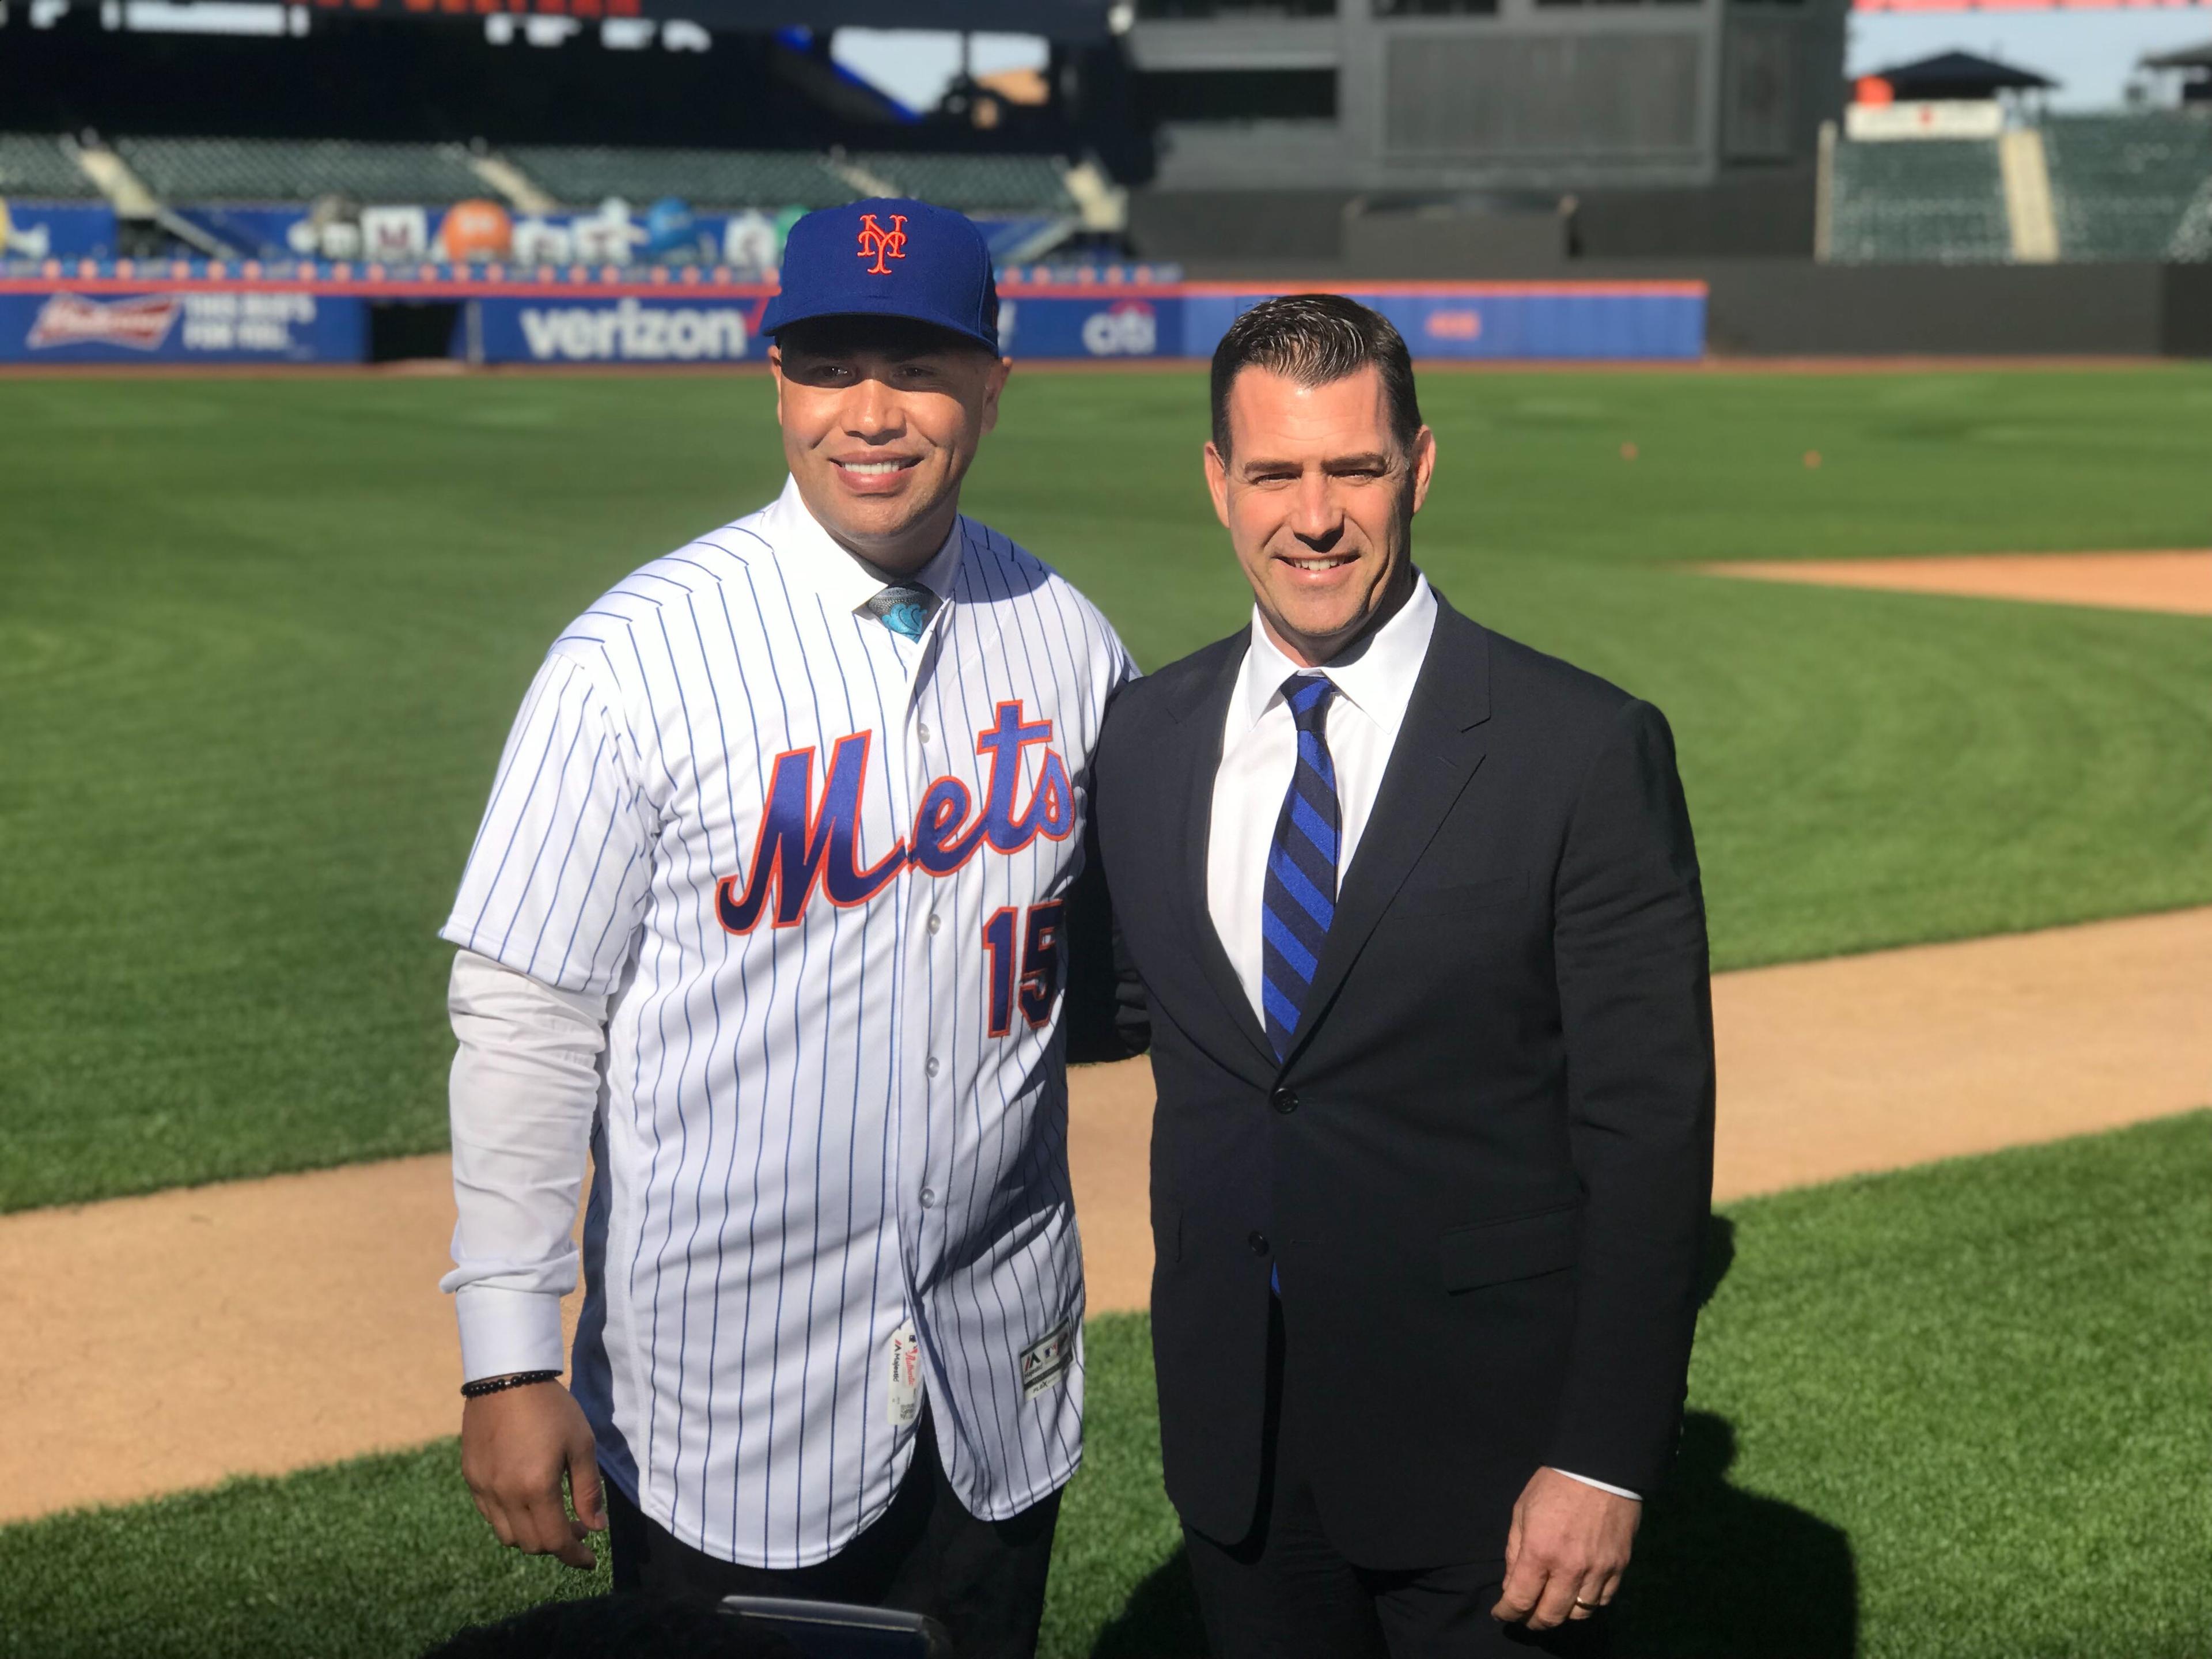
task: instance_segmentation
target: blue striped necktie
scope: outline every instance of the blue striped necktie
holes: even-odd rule
[[[1334,915],[1338,890],[1340,813],[1334,769],[1326,736],[1326,714],[1336,688],[1324,674],[1302,672],[1285,680],[1281,690],[1296,721],[1298,757],[1271,845],[1263,892],[1263,1006],[1267,1034],[1279,1060],[1288,1057]]]

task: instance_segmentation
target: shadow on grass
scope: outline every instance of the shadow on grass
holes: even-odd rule
[[[1725,1478],[1735,1453],[1735,1429],[1717,1414],[1692,1412],[1686,1419],[1678,1466],[1666,1491],[1655,1497],[1638,1539],[1636,1556],[1613,1617],[1613,1659],[1852,1659],[1857,1636],[1856,1571],[1847,1536],[1841,1529],[1796,1506],[1734,1488]],[[1091,1659],[1203,1659],[1207,1650],[1187,1562],[1180,1548],[1146,1577],[1091,1648]]]
[[[1721,1415],[1693,1411],[1686,1416],[1676,1468],[1648,1510],[1613,1621],[1613,1659],[1852,1659],[1857,1638],[1856,1568],[1844,1530],[1795,1505],[1737,1489],[1726,1478],[1735,1456],[1735,1428]],[[1179,1548],[1145,1578],[1091,1646],[1091,1659],[1202,1659],[1207,1651],[1187,1560]],[[1714,1217],[1709,1231],[1700,1285],[1700,1303],[1710,1300],[1735,1261],[1734,1225],[1726,1217]]]
[[[1856,1567],[1846,1533],[1802,1509],[1734,1487],[1726,1478],[1737,1450],[1735,1426],[1718,1414],[1692,1411],[1685,1418],[1676,1468],[1648,1508],[1616,1608],[1613,1652],[1628,1659],[1852,1659],[1857,1636]],[[1729,1218],[1716,1215],[1710,1222],[1701,1274],[1700,1304],[1710,1301],[1735,1261],[1735,1228]]]
[[[1626,1659],[1851,1659],[1857,1635],[1856,1568],[1847,1536],[1841,1529],[1794,1505],[1736,1489],[1725,1478],[1735,1455],[1735,1428],[1717,1414],[1692,1412],[1686,1419],[1678,1464],[1668,1487],[1651,1502],[1616,1609],[1615,1654]]]
[[[1180,1547],[1137,1586],[1121,1611],[1099,1634],[1091,1650],[1091,1659],[1204,1659],[1208,1651],[1185,1553]]]

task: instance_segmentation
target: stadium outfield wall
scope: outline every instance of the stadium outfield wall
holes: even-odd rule
[[[759,360],[766,351],[757,327],[772,286],[727,280],[701,268],[511,272],[500,267],[389,270],[305,262],[280,268],[192,262],[86,262],[0,277],[0,363],[362,363],[380,356],[378,313],[410,309],[439,325],[447,356],[486,364],[685,364]],[[1705,350],[1705,285],[1693,280],[1650,282],[1432,283],[1331,284],[1391,316],[1420,357],[1516,361],[1698,359]],[[1002,282],[1002,333],[1009,356],[1027,359],[1129,360],[1204,358],[1242,309],[1297,284],[1009,278]]]
[[[1394,318],[1419,356],[1431,360],[1682,362],[1704,356],[2212,356],[2212,264],[1822,265],[1808,261],[1718,260],[1642,269],[1592,262],[1580,278],[1391,282],[1305,272],[1226,281],[1075,280],[1010,272],[1002,283],[1007,350],[1026,360],[1182,361],[1204,358],[1237,312],[1270,294],[1322,289],[1357,295]],[[766,356],[757,326],[770,289],[722,277],[711,268],[542,271],[294,265],[53,262],[0,270],[0,363],[355,363],[425,355],[496,364],[672,364],[757,361]]]

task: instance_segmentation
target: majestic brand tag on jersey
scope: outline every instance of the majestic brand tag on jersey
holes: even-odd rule
[[[887,1419],[893,1427],[910,1426],[919,1419],[922,1393],[920,1346],[913,1322],[908,1319],[891,1334],[885,1351],[889,1380]]]
[[[1060,1382],[1070,1370],[1075,1348],[1072,1326],[1065,1322],[1022,1352],[1018,1360],[1024,1400],[1033,1398]]]

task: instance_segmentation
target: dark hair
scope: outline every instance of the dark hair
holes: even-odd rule
[[[1211,368],[1212,426],[1214,446],[1225,457],[1230,451],[1228,401],[1237,374],[1248,367],[1261,368],[1310,387],[1331,384],[1372,364],[1382,376],[1393,435],[1401,450],[1409,451],[1422,423],[1409,350],[1397,329],[1380,313],[1341,295],[1304,293],[1266,300],[1237,318],[1215,349]]]

